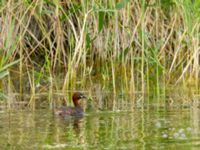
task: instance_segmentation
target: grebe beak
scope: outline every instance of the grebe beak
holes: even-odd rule
[[[86,96],[82,94],[80,97],[82,99],[87,99],[87,97]]]

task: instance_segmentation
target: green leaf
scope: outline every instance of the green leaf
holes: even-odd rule
[[[19,59],[17,60],[16,60],[6,65],[1,68],[0,67],[0,72],[4,72],[6,69],[15,64],[19,62],[21,60]]]
[[[0,72],[0,79],[1,79],[8,75],[9,73],[9,71],[7,70]]]
[[[100,31],[103,29],[104,23],[104,18],[105,12],[101,11],[99,11],[99,15],[98,24],[98,32],[102,32]]]
[[[123,57],[125,58],[128,53],[130,48],[128,47],[126,48],[122,51],[121,52],[119,58],[121,61]]]
[[[4,100],[8,99],[8,95],[7,97],[4,93],[0,92],[0,100]]]
[[[62,8],[60,8],[64,13],[65,14],[61,15],[60,16],[61,21],[63,21],[70,17],[71,16],[75,15],[81,8],[81,7],[82,6],[73,4],[73,6],[66,10]]]
[[[129,0],[122,0],[122,1],[116,4],[115,8],[118,10],[119,10],[125,7],[125,5],[129,2],[131,1]]]
[[[90,34],[88,32],[86,35],[86,48],[87,50],[90,46],[91,42]]]

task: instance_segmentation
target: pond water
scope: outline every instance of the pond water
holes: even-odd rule
[[[25,150],[34,149],[62,149],[79,150],[83,149],[92,150],[100,149],[111,150],[109,149],[118,150],[125,150],[130,149],[145,150],[156,149],[163,150],[167,149],[196,150],[200,148],[200,112],[199,108],[194,106],[186,107],[161,107],[158,105],[148,105],[144,107],[136,107],[133,109],[128,111],[122,110],[103,110],[95,111],[91,110],[86,112],[86,115],[82,118],[76,118],[66,119],[54,116],[51,110],[47,109],[38,109],[34,111],[24,110],[0,111],[0,149],[13,149],[18,150],[27,149]]]

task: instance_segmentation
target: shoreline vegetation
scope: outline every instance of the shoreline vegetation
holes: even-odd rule
[[[158,94],[169,87],[194,88],[197,92],[199,89],[199,76],[200,26],[200,2],[189,0],[162,0],[158,1],[154,0],[123,0],[119,1],[113,0],[101,0],[97,1],[79,0],[70,1],[48,0],[22,0],[18,1],[6,0],[1,0],[0,5],[0,91],[2,99],[8,99],[6,102],[13,98],[12,93],[18,93],[18,101],[23,101],[23,95],[30,94],[29,104],[34,104],[34,96],[40,93],[47,92],[50,106],[53,106],[52,94],[57,93],[63,94],[67,91],[80,90],[87,91],[90,83],[100,83],[101,87],[113,92],[124,91],[124,93],[136,93],[134,92],[149,93],[153,88]]]

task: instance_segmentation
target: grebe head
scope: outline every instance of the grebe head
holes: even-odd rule
[[[73,99],[74,106],[80,106],[79,102],[81,101],[79,100],[87,97],[82,93],[80,92],[75,92],[73,95],[72,99]]]

